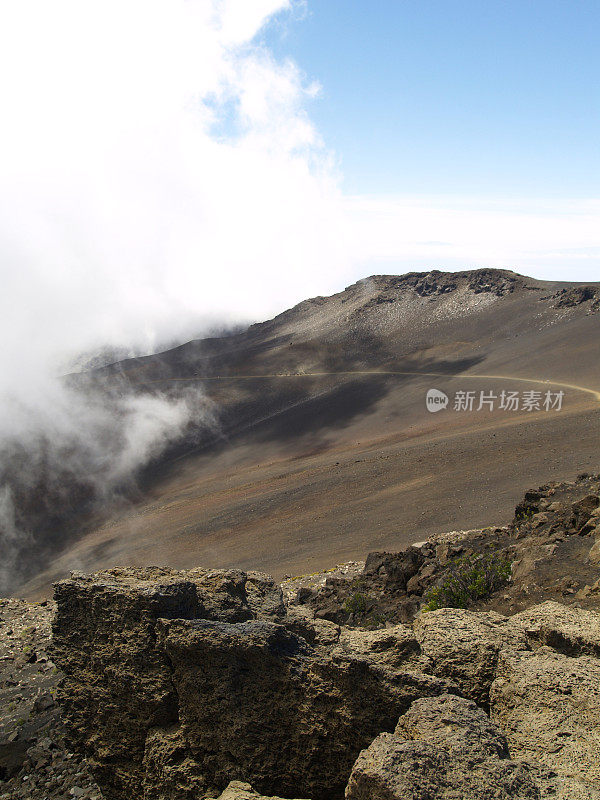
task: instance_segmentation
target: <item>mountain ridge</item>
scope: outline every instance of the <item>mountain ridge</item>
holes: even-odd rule
[[[452,503],[456,503],[471,528],[504,519],[516,501],[520,484],[540,481],[550,468],[551,475],[577,474],[593,467],[600,440],[595,392],[600,392],[600,283],[543,282],[505,270],[483,269],[453,273],[435,271],[366,278],[329,297],[309,299],[268,320],[227,336],[194,340],[161,353],[128,360],[69,378],[83,390],[175,399],[199,389],[216,415],[213,426],[192,418],[185,434],[137,475],[138,487],[126,504],[76,522],[63,540],[58,530],[44,572],[21,590],[39,594],[77,562],[92,570],[111,563],[166,563],[182,567],[187,558],[208,559],[228,567],[264,568],[278,576],[358,556],[375,530],[381,545],[395,547],[453,527]],[[550,413],[457,413],[451,406],[440,414],[428,414],[424,395],[432,386],[452,397],[458,391],[558,391],[565,386],[564,409]]]
[[[563,290],[591,287],[600,298],[600,282],[549,281],[532,278],[509,270],[488,268],[454,272],[432,270],[421,272],[410,272],[399,275],[389,274],[375,274],[359,280],[332,295],[320,295],[305,299],[267,320],[253,323],[244,330],[227,335],[195,338],[176,346],[150,354],[117,361],[91,371],[102,372],[183,350],[197,343],[206,344],[242,338],[251,333],[255,334],[308,310],[320,307],[338,299],[345,300],[373,286],[379,291],[394,289],[412,290],[420,296],[428,296],[430,288],[442,287],[441,291],[431,291],[431,296],[440,295],[459,288],[459,282],[473,289],[476,294],[488,292],[502,296],[518,289],[526,289],[535,291],[554,290],[556,296],[552,298],[559,301]],[[593,300],[594,296],[581,301]]]

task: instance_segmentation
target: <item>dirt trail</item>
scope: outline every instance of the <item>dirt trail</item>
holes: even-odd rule
[[[338,375],[349,376],[359,375],[388,376],[414,376],[437,377],[448,379],[456,378],[482,380],[501,380],[531,383],[538,385],[559,387],[572,389],[592,395],[600,403],[600,392],[584,386],[547,379],[528,378],[505,375],[480,374],[476,375],[461,373],[453,375],[448,373],[434,372],[388,370],[349,370],[346,371],[282,373],[249,375],[203,376],[196,376],[156,379],[143,382],[147,384],[172,382],[208,381],[231,380],[250,380],[284,378],[329,377]]]

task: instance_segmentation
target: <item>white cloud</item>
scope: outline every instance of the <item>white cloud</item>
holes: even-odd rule
[[[188,423],[211,425],[213,412],[197,390],[181,398],[124,396],[118,385],[111,399],[69,392],[55,377],[69,359],[100,344],[151,348],[162,340],[200,333],[212,323],[255,321],[311,294],[336,288],[344,267],[341,204],[327,156],[304,108],[315,91],[292,62],[281,63],[251,40],[271,16],[290,7],[289,0],[29,0],[3,4],[0,23],[0,267],[2,279],[0,305],[0,540],[5,564],[16,565],[0,575],[0,590],[17,572],[20,544],[32,541],[24,508],[35,496],[54,514],[53,504],[69,504],[74,486],[102,499],[185,430]]]
[[[250,41],[271,16],[290,7],[288,0],[55,0],[24,0],[4,6],[0,35],[0,105],[4,122],[0,130],[0,256],[4,291],[0,303],[0,324],[14,342],[0,365],[5,371],[16,355],[22,371],[30,361],[35,372],[65,355],[103,343],[131,343],[149,346],[157,340],[199,330],[213,319],[257,319],[314,292],[335,288],[343,270],[340,199],[317,134],[306,113],[305,100],[316,92],[292,62],[281,63]]]
[[[538,199],[435,198],[355,196],[345,198],[344,203],[348,219],[357,272],[398,272],[433,268],[451,270],[487,266],[510,269],[543,279],[593,281],[600,280],[600,200]]]

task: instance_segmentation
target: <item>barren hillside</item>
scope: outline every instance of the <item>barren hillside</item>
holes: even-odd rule
[[[19,591],[34,596],[47,593],[50,582],[75,567],[90,570],[113,565],[169,564],[180,568],[198,564],[261,569],[278,577],[315,570],[374,549],[396,549],[457,525],[472,528],[508,521],[523,486],[597,469],[600,440],[600,285],[540,282],[508,271],[484,270],[456,273],[431,272],[366,278],[334,296],[311,299],[267,322],[229,336],[194,341],[159,355],[119,362],[76,380],[107,386],[117,383],[134,391],[177,393],[190,386],[201,386],[214,403],[217,424],[210,430],[192,431],[140,477],[140,494],[105,517],[88,517],[60,548],[54,547],[44,570]],[[447,408],[431,414],[425,406],[426,392],[433,387],[449,397]],[[458,395],[472,392],[473,410],[454,410]],[[520,406],[500,408],[502,393],[517,392]]]

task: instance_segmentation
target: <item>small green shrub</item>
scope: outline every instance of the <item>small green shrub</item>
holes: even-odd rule
[[[515,523],[519,524],[530,520],[536,512],[532,507],[522,510],[515,514]]]
[[[357,591],[345,601],[344,607],[346,612],[353,614],[362,614],[366,613],[368,605],[367,596],[361,592]]]
[[[474,555],[457,558],[451,561],[441,583],[424,595],[425,604],[422,610],[429,611],[445,607],[460,608],[465,608],[477,601],[488,597],[509,580],[511,572],[511,563],[508,558],[498,555]]]

